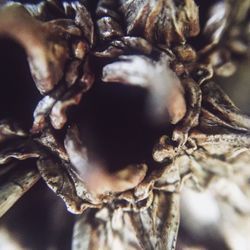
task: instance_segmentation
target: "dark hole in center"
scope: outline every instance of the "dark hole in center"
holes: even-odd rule
[[[70,124],[74,119],[79,127],[82,139],[86,144],[91,152],[90,157],[103,163],[111,172],[122,168],[129,164],[140,163],[144,162],[153,164],[152,155],[153,146],[161,134],[168,132],[168,121],[161,126],[157,126],[150,120],[146,105],[148,95],[147,91],[141,88],[125,86],[121,84],[107,83],[105,84],[98,80],[91,90],[84,96],[80,105],[74,109],[73,117],[68,118]],[[1,78],[0,101],[0,119],[10,118],[18,122],[28,130],[31,128],[33,120],[33,112],[41,97],[31,76],[26,53],[19,45],[12,40],[8,39],[0,39],[0,72]],[[100,75],[101,66],[94,69],[97,76]]]
[[[81,103],[77,108],[74,113],[81,136],[81,140],[87,145],[92,153],[91,157],[100,161],[111,171],[120,169],[131,163],[152,162],[152,149],[159,136],[167,132],[168,128],[168,120],[163,126],[156,126],[153,122],[149,120],[149,116],[147,112],[146,105],[148,95],[147,91],[141,88],[125,86],[121,84],[107,83],[102,83],[98,82],[93,88],[83,99]]]

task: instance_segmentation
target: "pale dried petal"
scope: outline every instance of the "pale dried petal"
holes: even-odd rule
[[[125,213],[121,210],[113,210],[105,207],[99,211],[94,210],[88,211],[79,217],[75,225],[74,229],[72,247],[73,250],[85,250],[89,249],[98,250],[109,250],[113,249],[128,250],[137,250],[142,249],[139,244],[137,239],[130,219],[129,214]]]
[[[2,9],[1,10],[1,18],[0,33],[14,39],[23,46],[28,56],[28,59],[32,75],[37,87],[42,94],[52,90],[63,76],[65,63],[69,58],[69,53],[68,42],[72,36],[81,36],[81,31],[75,25],[73,21],[66,19],[62,19],[43,23],[30,16],[27,10],[22,6],[17,4],[13,4]]]
[[[69,175],[63,163],[55,160],[51,157],[44,157],[40,158],[37,162],[38,169],[42,177],[46,182],[49,187],[58,195],[63,199],[67,207],[68,211],[77,214],[81,214],[87,207],[88,203],[83,201],[82,199],[77,196],[76,191],[74,184]]]
[[[179,194],[156,193],[153,201],[154,201],[148,209],[138,212],[125,212],[120,209],[114,210],[108,207],[105,207],[98,211],[88,211],[80,217],[74,229],[73,244],[73,249],[77,249],[81,250],[86,249],[104,249],[108,250],[115,249],[138,249],[163,249],[172,250],[175,246],[179,223]]]
[[[150,94],[148,102],[149,102],[148,113],[158,121],[167,120],[168,114],[170,119],[171,123],[175,124],[183,118],[186,112],[186,104],[184,98],[184,91],[180,82],[180,81],[175,74],[169,67],[169,57],[165,55],[158,61],[154,61],[151,59],[144,56],[123,56],[119,58],[122,60],[106,65],[103,69],[103,81],[108,82],[114,82],[126,84],[133,86],[139,86],[148,89]]]
[[[68,130],[67,135],[65,139],[65,147],[68,154],[71,162],[76,172],[81,180],[90,192],[95,196],[99,196],[104,195],[109,193],[122,192],[133,188],[139,184],[144,178],[146,174],[147,170],[147,166],[144,164],[136,164],[124,167],[125,168],[112,174],[107,171],[104,166],[96,161],[90,161],[88,155],[89,153],[86,147],[80,139],[79,133],[77,127],[73,127]]]
[[[169,250],[174,249],[176,244],[180,218],[179,213],[179,194],[173,193],[174,194],[161,192],[159,193],[155,192],[154,199],[150,207],[146,210],[144,210],[138,213],[134,212],[130,213],[130,218],[138,239],[142,248],[151,249],[165,249]]]
[[[37,158],[41,155],[40,154],[38,147],[36,146],[32,140],[26,139],[17,139],[14,141],[11,142],[13,143],[8,143],[8,142],[0,148],[0,165],[1,165],[5,164],[14,159],[21,160],[25,160],[31,158]]]
[[[249,116],[246,115],[241,113],[240,111],[234,104],[228,96],[224,93],[220,87],[213,82],[208,82],[202,86],[203,98],[203,104],[204,108],[213,113],[217,116],[224,121],[230,125],[227,127],[233,127],[237,130],[245,131],[250,129],[250,120]],[[208,127],[210,122],[211,125],[213,120],[214,119],[210,119],[210,121],[208,121]],[[212,106],[214,108],[208,108]],[[219,116],[216,114],[219,113]]]

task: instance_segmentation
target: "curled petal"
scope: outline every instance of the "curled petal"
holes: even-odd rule
[[[55,104],[58,99],[62,96],[66,89],[64,85],[62,85],[55,89],[54,89],[50,95],[47,95],[40,100],[33,114],[34,120],[32,128],[32,133],[37,133],[41,131],[45,127],[46,123],[46,118]]]
[[[34,142],[29,139],[17,139],[11,143],[4,145],[4,147],[0,149],[0,165],[1,165],[5,164],[14,159],[21,160],[25,160],[31,158],[37,158],[40,156],[40,152],[38,148],[34,143]]]
[[[131,189],[138,185],[144,178],[146,174],[147,170],[147,166],[144,164],[133,165],[127,166],[122,170],[119,171],[112,174],[108,172],[102,164],[95,161],[90,161],[88,155],[89,153],[86,147],[80,139],[78,129],[75,127],[71,127],[68,131],[65,140],[65,147],[75,171],[78,175],[81,180],[86,186],[89,191],[95,195],[103,195],[109,193],[120,192]]]
[[[229,124],[226,127],[235,129],[241,131],[248,131],[250,128],[250,117],[240,112],[240,111],[231,100],[218,85],[211,81],[207,83],[202,86],[203,100],[203,108],[205,111],[204,119],[201,119],[201,122],[207,123],[207,128],[211,126],[209,123],[215,125],[218,120],[222,120],[224,123],[224,125]],[[212,115],[210,121],[206,121],[206,114],[210,114],[214,114],[215,119],[212,119]]]
[[[58,100],[51,111],[50,117],[52,126],[56,129],[60,129],[63,127],[67,120],[66,112],[69,107],[79,104],[80,101],[82,97],[82,93],[79,93],[66,100]]]
[[[39,91],[43,94],[52,90],[62,77],[64,73],[64,66],[69,57],[68,39],[69,40],[71,36],[80,36],[81,32],[74,24],[74,22],[67,20],[59,20],[44,22],[39,21],[32,17],[26,9],[22,5],[16,4],[12,4],[1,9],[0,18],[0,34],[11,37],[23,46],[28,56],[28,60],[33,78]]]
[[[159,61],[154,61],[151,59],[144,56],[121,56],[119,61],[106,65],[103,69],[103,81],[108,82],[116,82],[145,88],[149,91],[148,112],[159,122],[167,120],[167,116],[169,116],[171,123],[175,124],[183,118],[186,112],[186,103],[184,97],[184,91],[180,82],[180,81],[175,74],[169,67],[169,57],[163,54]]]
[[[77,196],[76,190],[73,182],[68,173],[64,167],[62,163],[61,164],[57,161],[51,156],[49,157],[44,157],[40,158],[37,162],[38,169],[42,177],[46,182],[49,187],[58,195],[63,199],[67,207],[68,211],[69,211],[75,214],[81,214],[87,207],[87,202],[84,202],[81,198]]]

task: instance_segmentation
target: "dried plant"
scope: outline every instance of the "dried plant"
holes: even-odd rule
[[[237,62],[249,56],[249,14],[250,0],[242,0],[235,2],[230,0],[210,2],[206,16],[201,18],[199,10],[204,3],[192,0],[131,0],[63,1],[49,0],[34,4],[24,4],[8,1],[0,5],[0,35],[14,40],[25,50],[33,80],[41,95],[33,114],[33,124],[27,131],[8,117],[0,117],[0,163],[1,167],[0,200],[0,212],[1,216],[28,190],[41,178],[46,182],[50,189],[62,198],[71,213],[80,214],[74,228],[72,249],[175,249],[180,219],[180,198],[183,189],[187,188],[202,192],[209,192],[216,196],[216,200],[233,219],[224,218],[218,229],[228,247],[238,249],[231,238],[232,232],[247,240],[250,208],[249,177],[250,117],[241,113],[216,82],[217,77],[228,77],[237,70]],[[154,126],[164,127],[164,131],[149,153],[141,161],[132,161],[122,167],[118,166],[111,170],[102,159],[95,154],[82,133],[82,118],[78,108],[89,95],[92,89],[102,85],[109,86],[113,84],[125,85],[134,90],[138,88],[147,92],[145,107],[148,119]],[[18,167],[19,162],[33,157],[37,164],[33,167]],[[244,220],[246,224],[238,222]]]

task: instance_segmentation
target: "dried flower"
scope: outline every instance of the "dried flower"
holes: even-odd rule
[[[80,215],[75,225],[72,245],[72,249],[175,249],[180,219],[180,192],[186,187],[198,191],[216,193],[218,201],[226,199],[228,207],[235,209],[230,214],[249,219],[250,207],[248,185],[250,174],[248,170],[250,139],[250,117],[241,113],[231,100],[215,82],[217,76],[229,76],[236,71],[236,55],[249,54],[249,25],[248,11],[250,6],[249,1],[239,1],[235,9],[230,1],[220,1],[210,5],[210,11],[201,26],[198,4],[193,0],[178,1],[174,0],[100,0],[95,3],[88,1],[47,1],[36,4],[22,4],[9,1],[0,7],[0,35],[15,40],[25,51],[34,82],[40,93],[40,100],[34,109],[32,126],[26,131],[9,117],[0,117],[0,212],[1,216],[28,190],[41,178],[65,203],[69,212]],[[145,95],[145,110],[148,121],[154,128],[165,128],[143,159],[130,160],[122,166],[109,167],[104,159],[95,152],[85,133],[81,111],[85,99],[90,98],[94,88],[107,88],[113,84],[130,87],[132,91],[141,90]],[[234,247],[226,227],[220,227],[220,233],[229,247]],[[30,158],[35,159],[36,167],[18,168],[19,163]],[[229,188],[233,192],[225,192],[221,187]]]

